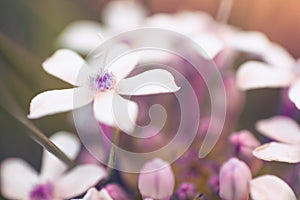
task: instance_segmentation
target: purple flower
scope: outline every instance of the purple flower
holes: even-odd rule
[[[196,198],[194,197],[196,197],[198,193],[198,189],[197,188],[194,184],[190,183],[182,183],[179,187],[175,193],[175,199],[178,200],[192,200]]]

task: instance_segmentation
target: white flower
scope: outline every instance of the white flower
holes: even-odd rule
[[[100,33],[107,37],[111,37],[122,32],[138,28],[158,28],[170,30],[186,36],[194,41],[200,48],[198,50],[201,55],[208,59],[213,59],[221,52],[225,52],[222,57],[232,59],[237,52],[244,52],[249,54],[253,54],[261,58],[267,63],[280,65],[281,64],[285,65],[290,62],[291,58],[281,47],[276,44],[270,42],[264,34],[254,31],[243,31],[228,25],[222,25],[215,21],[207,13],[199,12],[184,11],[172,14],[161,13],[146,17],[145,11],[138,3],[131,1],[112,1],[104,10],[103,20],[106,23],[102,24],[94,21],[86,20],[73,22],[64,29],[58,38],[58,42],[60,46],[69,48],[85,54],[96,48],[101,42],[101,38]],[[165,38],[162,42],[171,48],[175,44],[173,40],[167,41]],[[162,53],[151,55],[147,52],[146,56],[151,57],[155,57],[157,62],[157,57],[161,57]],[[151,43],[151,38],[146,39]],[[165,56],[162,58],[169,58],[169,56]],[[159,41],[153,41],[154,44]],[[126,23],[122,22],[126,19]]]
[[[154,94],[175,92],[180,89],[176,84],[171,73],[165,70],[159,69],[154,69],[146,71],[135,76],[124,79],[134,68],[138,60],[138,55],[135,53],[126,55],[116,60],[108,66],[104,66],[96,71],[86,63],[79,55],[72,51],[63,49],[56,52],[43,63],[44,70],[53,75],[73,85],[78,86],[72,89],[67,89],[47,91],[39,94],[31,100],[30,111],[28,117],[32,119],[41,117],[48,115],[67,111],[81,107],[89,103],[93,102],[93,108],[95,117],[98,121],[110,126],[118,127],[123,131],[129,133],[133,131],[138,112],[138,107],[136,103],[119,95],[145,95]]]
[[[296,163],[300,162],[300,128],[298,124],[292,119],[287,117],[281,116],[277,116],[269,119],[261,120],[257,122],[256,127],[259,132],[264,135],[279,142],[272,142],[268,143],[256,148],[253,152],[254,155],[259,158],[268,161],[275,161],[292,163]]]
[[[263,48],[265,52],[266,62],[254,61],[249,61],[241,65],[237,72],[238,85],[241,89],[246,90],[261,88],[284,88],[289,87],[289,91],[288,95],[290,100],[295,104],[298,109],[300,109],[300,79],[299,68],[300,62],[295,60],[290,54],[281,47],[277,45],[271,43]]]
[[[275,200],[273,199],[297,200],[297,199],[293,191],[287,183],[286,183],[281,179],[273,175],[263,175],[258,177],[251,180],[250,183],[250,194],[253,200]]]
[[[78,165],[66,173],[67,166],[61,161],[49,152],[44,151],[43,156],[40,175],[23,160],[16,158],[11,158],[4,160],[1,164],[1,192],[6,198],[13,199],[38,200],[42,199],[46,200],[50,200],[54,199],[59,200],[72,198],[83,193],[88,189],[106,177],[106,172],[104,168],[99,166],[87,164],[85,165]],[[63,132],[58,132],[50,138],[64,153],[72,159],[74,159],[80,150],[80,143],[76,137],[69,133]]]
[[[102,16],[103,25],[96,21],[88,20],[75,21],[65,27],[61,34],[58,37],[57,42],[59,46],[71,49],[86,55],[100,45],[103,39],[101,35],[105,37],[110,37],[124,31],[133,29],[137,28],[146,15],[145,9],[139,4],[135,1],[127,0],[118,0],[112,1],[103,9]]]

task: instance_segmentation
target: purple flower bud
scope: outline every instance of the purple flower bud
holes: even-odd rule
[[[209,183],[208,183],[213,193],[218,194],[219,192],[219,177],[216,175],[212,176],[209,180]]]
[[[249,192],[250,188],[249,187],[250,181],[252,178],[251,172],[247,165],[243,162],[236,158],[231,158],[221,167],[219,177],[220,186],[220,190],[219,194],[222,199],[227,200],[248,200],[249,198]]]
[[[128,195],[118,184],[112,183],[113,184],[109,184],[105,186],[105,188],[108,193],[113,200],[130,200],[129,196]]]
[[[138,183],[138,187],[140,191],[140,192],[144,198],[163,199],[169,199],[169,198],[172,194],[174,189],[175,181],[174,175],[170,166],[169,163],[168,163],[164,161],[159,158],[155,158],[144,165],[139,176]]]
[[[194,184],[190,183],[182,183],[179,187],[175,193],[175,199],[178,200],[191,200],[195,199],[196,195],[197,197],[198,192],[197,188]]]
[[[230,143],[233,145],[235,156],[244,161],[245,161],[252,171],[254,173],[256,173],[261,168],[263,161],[254,157],[252,152],[256,147],[260,146],[260,142],[254,137],[252,133],[246,130],[243,130],[238,132],[231,135],[229,139]]]

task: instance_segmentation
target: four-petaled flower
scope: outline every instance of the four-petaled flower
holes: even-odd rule
[[[135,76],[124,79],[134,68],[138,61],[139,55],[136,53],[126,55],[116,60],[108,66],[104,66],[96,71],[90,66],[76,53],[70,50],[63,49],[56,52],[43,63],[43,68],[49,73],[77,87],[70,89],[54,90],[41,93],[32,99],[30,106],[30,112],[28,116],[30,119],[42,117],[48,115],[71,110],[81,107],[93,101],[93,108],[95,117],[98,121],[110,126],[117,127],[124,131],[129,133],[133,131],[138,112],[138,107],[136,103],[119,95],[144,95],[175,92],[180,89],[175,83],[173,75],[168,71],[161,69],[154,69],[146,71]]]

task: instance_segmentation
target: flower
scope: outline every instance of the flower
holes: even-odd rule
[[[75,200],[113,200],[112,198],[105,189],[101,189],[99,192],[96,188],[91,188],[91,190],[90,188],[82,199],[72,199]]]
[[[275,161],[292,163],[296,163],[300,162],[300,128],[298,124],[292,119],[288,117],[282,116],[276,116],[271,118],[258,121],[256,124],[256,129],[262,134],[279,142],[271,142],[258,147],[252,153],[258,158],[268,161]]]
[[[266,50],[266,54],[272,55],[278,59],[271,63],[267,63],[256,61],[249,61],[241,65],[237,72],[238,85],[241,89],[246,90],[261,88],[289,88],[288,94],[289,98],[295,105],[300,110],[300,97],[299,93],[300,87],[300,76],[299,74],[300,60],[295,61],[293,57],[288,54],[284,49],[278,46],[269,46]]]
[[[252,178],[252,175],[250,170],[247,165],[243,162],[235,158],[231,158],[221,167],[219,177],[220,189],[219,193],[221,198],[225,200],[248,200],[249,198],[249,183]]]
[[[253,179],[249,168],[244,162],[239,160],[236,158],[232,158],[222,165],[219,176],[220,186],[220,195],[222,199],[227,200],[249,200],[249,193],[253,200],[266,200],[283,199],[296,200],[296,197],[292,189],[284,181],[277,177],[272,175],[265,175],[257,177]]]
[[[175,181],[174,175],[170,166],[168,163],[159,158],[156,158],[148,162],[142,167],[138,180],[138,187],[144,199],[148,199],[147,198],[151,199],[162,200],[169,199],[172,194],[174,189]]]
[[[271,175],[262,175],[264,176],[257,177],[250,181],[250,192],[252,199],[257,200],[271,200],[278,199],[295,200],[297,199],[293,191],[289,186],[289,185],[279,178],[275,176]]]
[[[234,149],[235,156],[242,160],[246,162],[248,166],[250,166],[251,171],[254,173],[258,172],[262,165],[263,164],[261,160],[254,157],[252,151],[259,146],[260,146],[260,143],[249,130],[241,130],[241,131],[231,134],[229,140]]]
[[[89,188],[97,183],[106,177],[106,173],[105,169],[99,166],[90,164],[80,165],[77,166],[65,173],[67,166],[52,154],[44,150],[41,169],[39,176],[36,171],[24,161],[18,158],[9,158],[1,162],[1,190],[4,197],[11,199],[45,200],[60,199],[67,199],[82,194]],[[73,159],[75,158],[78,153],[80,148],[80,144],[77,138],[75,138],[72,134],[64,132],[58,132],[50,138],[66,155]]]
[[[124,191],[119,185],[113,183],[107,185],[99,191],[97,189],[93,188],[89,189],[85,195],[81,200],[128,200],[130,199]],[[78,198],[77,200],[79,200]]]
[[[200,193],[199,193],[197,188],[194,184],[190,183],[182,183],[176,191],[174,197],[175,195],[174,199],[179,200],[194,200],[197,196],[198,194],[198,197]]]
[[[57,39],[57,42],[59,46],[71,49],[86,55],[100,45],[102,41],[102,34],[106,37],[110,37],[124,31],[133,29],[137,28],[146,15],[146,11],[143,6],[139,4],[135,1],[127,0],[118,0],[109,2],[103,10],[102,14],[102,18],[103,24],[98,23],[100,22],[89,20],[85,20],[75,21],[66,26]]]
[[[122,95],[144,95],[175,92],[180,89],[176,84],[171,73],[162,69],[154,69],[146,71],[130,78],[124,79],[134,68],[138,60],[138,55],[134,53],[119,58],[108,66],[102,66],[100,70],[96,69],[97,71],[86,63],[78,54],[70,50],[62,49],[57,51],[42,64],[45,71],[77,87],[76,88],[47,91],[39,94],[33,98],[30,104],[30,111],[28,117],[32,119],[41,117],[48,115],[72,110],[83,106],[93,102],[93,109],[95,117],[98,121],[110,126],[118,127],[123,131],[129,133],[133,131],[138,112],[138,107],[136,103],[119,96]]]

